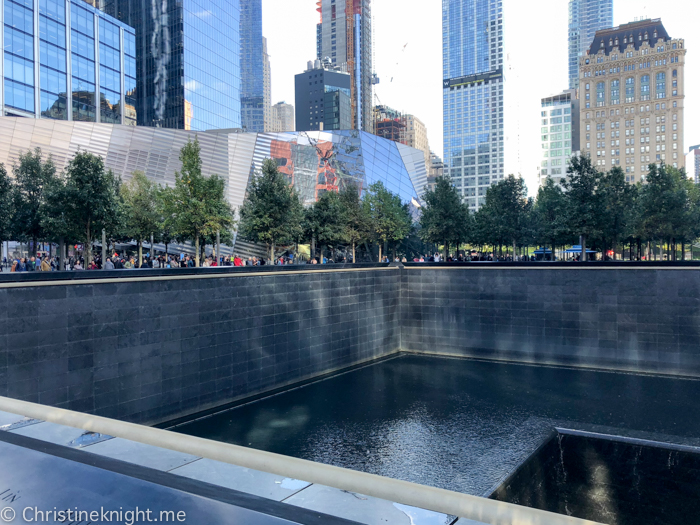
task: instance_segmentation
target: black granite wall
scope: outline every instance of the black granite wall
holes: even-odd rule
[[[658,269],[560,266],[553,268],[527,264],[523,267],[503,267],[472,265],[463,267],[407,266],[402,272],[401,349],[408,351],[441,353],[454,355],[527,362],[585,366],[700,376],[700,267],[670,267]]]
[[[64,273],[50,275],[51,279],[72,278],[70,285],[3,287],[3,283],[45,279],[47,274],[0,276],[0,395],[137,422],[151,423],[182,415],[384,355],[398,349],[399,269],[368,268],[362,271],[307,272],[286,274],[271,271],[233,275],[238,269],[229,271],[227,276],[173,280],[167,276],[184,277],[186,270]],[[165,279],[129,282],[128,278],[163,275]],[[98,276],[107,280],[84,280]]]
[[[149,270],[0,275],[0,395],[138,422],[152,423],[175,418],[401,350],[528,362],[597,367],[700,376],[700,268],[647,269],[532,265],[527,267],[408,265],[402,268],[368,267],[298,267],[253,269]],[[46,280],[69,280],[61,285],[34,285]]]

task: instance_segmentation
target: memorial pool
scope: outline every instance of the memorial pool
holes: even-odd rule
[[[670,377],[402,354],[395,357],[174,427],[179,432],[476,495],[487,495],[532,454],[557,426],[696,446],[700,444],[700,380]]]

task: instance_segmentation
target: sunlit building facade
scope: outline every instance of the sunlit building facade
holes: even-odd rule
[[[573,89],[553,96],[542,98],[541,103],[541,134],[542,156],[540,171],[539,184],[542,185],[549,176],[559,185],[566,176],[568,162],[572,155],[579,150],[579,102],[577,96],[577,91]]]
[[[137,120],[135,95],[136,79],[135,36],[134,29],[80,0],[44,0],[37,2],[22,0],[4,0],[4,9],[0,9],[0,24],[4,45],[3,58],[0,62],[0,115],[135,125]]]
[[[581,152],[590,156],[599,171],[606,171],[615,166],[621,167],[628,182],[634,183],[644,179],[651,163],[664,163],[681,169],[685,165],[684,132],[684,70],[686,49],[683,39],[670,37],[659,18],[634,22],[597,32],[586,55],[580,59],[580,130]]]
[[[443,143],[445,175],[449,175],[470,208],[474,210],[484,203],[488,186],[504,178],[504,77],[503,73],[504,55],[503,40],[504,32],[501,0],[443,0]]]

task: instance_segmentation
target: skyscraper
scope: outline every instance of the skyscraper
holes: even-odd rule
[[[572,89],[550,97],[542,98],[541,103],[541,133],[542,157],[540,171],[539,184],[543,185],[549,176],[556,182],[560,184],[566,176],[568,162],[572,155],[580,150],[579,129],[579,102],[576,89]]]
[[[352,129],[351,94],[351,75],[334,68],[328,61],[322,64],[319,60],[309,62],[306,72],[295,75],[296,131],[325,130],[343,130]]]
[[[265,132],[265,71],[266,67],[264,46],[262,30],[262,0],[240,0],[241,11],[240,24],[240,35],[241,95],[241,124],[243,129],[250,132]]]
[[[203,130],[241,127],[241,91],[239,23],[240,17],[240,0],[184,0],[180,1],[106,0],[102,8],[107,13],[136,29],[136,67],[137,73],[136,102],[139,125],[181,129]]]
[[[374,82],[372,72],[372,36],[370,0],[318,0],[317,5],[322,18],[317,26],[317,59],[321,61],[328,57],[333,65],[350,74],[351,78],[351,94],[352,128],[371,132],[373,124],[372,107],[372,86]]]
[[[272,119],[271,94],[271,67],[270,58],[267,49],[267,39],[263,36],[263,98],[264,120],[264,131],[270,131],[272,126]]]
[[[4,42],[3,55],[0,59],[0,115],[136,125],[135,103],[133,99],[136,67],[134,30],[80,0],[46,0],[39,3],[8,1],[0,9],[0,34]]]
[[[579,88],[579,58],[584,55],[595,36],[596,31],[613,26],[613,0],[569,0],[568,12],[569,18],[569,89]]]
[[[503,40],[504,32],[501,0],[443,0],[443,137],[445,174],[450,176],[470,208],[475,209],[484,202],[487,188],[504,177],[504,113]]]
[[[271,131],[276,132],[291,131],[295,131],[294,106],[283,101],[271,106]]]
[[[635,183],[644,179],[652,163],[665,163],[681,169],[685,165],[684,145],[684,70],[686,49],[683,38],[670,37],[660,19],[649,19],[629,23],[597,32],[586,55],[580,59],[580,131],[581,153],[589,155],[599,171],[609,170],[613,166],[621,166],[628,182]]]

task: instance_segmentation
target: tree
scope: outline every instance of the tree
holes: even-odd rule
[[[601,234],[603,243],[603,253],[609,245],[615,251],[618,243],[623,241],[629,235],[631,220],[631,212],[633,208],[634,196],[636,187],[629,184],[625,181],[624,173],[619,166],[615,166],[612,170],[601,176],[598,190],[601,200]]]
[[[169,209],[167,204],[173,200],[172,194],[174,189],[167,186],[158,186],[156,202],[156,209],[159,217],[160,225],[158,232],[158,239],[165,244],[165,252],[167,257],[168,251],[168,246],[177,236],[175,217]]]
[[[181,149],[179,158],[182,164],[182,170],[175,173],[175,186],[173,190],[165,193],[166,200],[164,208],[178,239],[194,241],[196,266],[200,266],[200,241],[204,241],[202,247],[215,236],[217,231],[228,232],[234,226],[233,211],[225,196],[225,181],[217,175],[203,177],[199,143],[196,137],[194,142],[190,141]]]
[[[252,242],[265,243],[270,250],[270,258],[274,261],[274,254],[275,246],[282,243],[295,242],[302,234],[302,222],[304,215],[304,209],[295,190],[278,171],[276,162],[271,159],[266,159],[263,164],[262,173],[255,175],[250,182],[247,195],[240,212],[239,234]]]
[[[645,178],[646,183],[641,186],[639,194],[639,221],[638,225],[639,233],[649,240],[655,240],[668,241],[670,245],[674,244],[677,237],[688,231],[686,222],[692,217],[689,194],[684,174],[678,170],[664,164],[658,165],[652,164]]]
[[[0,262],[2,261],[3,255],[3,242],[11,237],[14,211],[14,188],[9,176],[3,164],[0,162]]]
[[[32,151],[28,151],[19,155],[19,163],[12,166],[15,182],[14,229],[15,236],[20,240],[32,241],[32,251],[36,251],[38,240],[43,240],[45,233],[42,227],[42,217],[41,210],[44,203],[44,190],[56,177],[56,168],[50,156],[44,161],[40,147]]]
[[[482,219],[488,227],[488,233],[493,243],[498,245],[511,244],[513,248],[513,253],[515,257],[515,246],[523,241],[527,222],[527,190],[522,177],[509,176],[488,188],[485,201],[482,210]]]
[[[602,201],[598,189],[600,175],[588,155],[572,157],[567,172],[567,177],[563,182],[566,200],[566,223],[570,233],[581,236],[582,260],[587,261],[586,246],[587,239],[599,236],[602,232],[601,222],[602,218]]]
[[[44,193],[44,200],[41,210],[41,224],[47,240],[60,243],[77,241],[82,238],[82,232],[76,228],[76,222],[73,218],[72,213],[72,207],[69,199],[65,174],[55,178],[47,184]],[[64,254],[62,249],[60,255],[62,265]]]
[[[399,241],[409,234],[412,222],[407,206],[403,205],[399,197],[386,189],[380,180],[370,186],[368,191],[363,200],[364,212],[368,220],[369,229],[372,239],[379,244],[379,259],[381,263],[383,244]]]
[[[125,233],[131,238],[137,240],[138,250],[138,263],[140,268],[143,259],[142,250],[144,240],[157,233],[160,228],[161,218],[158,212],[158,196],[159,190],[158,185],[151,181],[141,172],[134,172],[131,180],[121,186],[120,192],[124,206],[125,218]]]
[[[356,245],[368,238],[368,221],[360,197],[360,192],[357,186],[351,184],[344,188],[340,193],[341,206],[345,211],[345,222],[343,230],[343,239],[352,245],[352,261],[356,264]]]
[[[321,262],[323,262],[323,254],[325,250],[325,246],[329,244],[333,245],[343,240],[347,220],[346,215],[346,211],[341,201],[339,194],[331,191],[322,193],[316,202],[310,207],[305,210],[305,230],[312,241],[315,240],[321,247]]]
[[[115,228],[115,224],[119,216],[119,191],[120,181],[111,170],[105,170],[103,159],[99,156],[86,152],[78,152],[69,163],[66,169],[65,189],[63,194],[64,206],[66,210],[66,226],[69,231],[80,231],[84,242],[86,267],[90,264],[92,257],[92,243],[95,237],[101,234],[102,228],[110,231]]]
[[[533,214],[535,225],[535,237],[536,241],[545,246],[549,244],[552,250],[552,260],[554,260],[557,245],[563,244],[566,240],[566,226],[564,222],[565,214],[565,197],[561,188],[551,177],[547,177],[544,184],[539,187],[537,197],[534,206]]]
[[[452,184],[448,177],[437,177],[434,190],[428,190],[424,196],[425,205],[422,209],[420,220],[420,237],[425,242],[443,245],[444,259],[447,259],[450,246],[457,246],[467,238],[471,218],[468,206],[464,204],[457,190]]]

